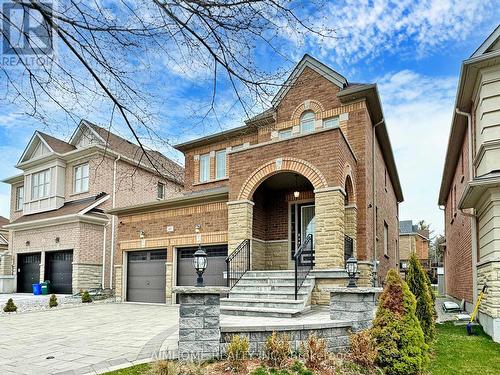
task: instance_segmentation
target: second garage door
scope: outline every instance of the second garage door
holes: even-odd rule
[[[68,294],[72,294],[72,272],[73,250],[65,250],[67,251],[46,252],[45,257],[45,262],[46,266],[45,271],[45,278],[51,281],[51,290],[53,293]]]
[[[206,246],[202,248],[207,254],[208,265],[203,275],[205,285],[212,286],[226,286],[226,281],[224,277],[224,273],[226,270],[227,245],[221,245],[219,246]],[[193,254],[198,248],[194,247],[192,248],[182,248],[178,249],[177,271],[177,285],[182,286],[191,286],[195,285],[197,276],[193,266]]]
[[[127,282],[127,300],[133,302],[165,303],[166,299],[166,270],[167,250],[157,250],[153,251],[144,251],[128,252]]]

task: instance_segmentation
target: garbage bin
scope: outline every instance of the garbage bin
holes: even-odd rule
[[[38,284],[32,284],[33,294],[36,295],[41,295],[42,293],[42,291],[41,284],[37,283]]]
[[[50,281],[46,280],[40,284],[41,286],[41,294],[44,295],[48,295],[50,292]]]

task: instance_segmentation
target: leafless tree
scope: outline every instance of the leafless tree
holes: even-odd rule
[[[155,123],[154,109],[170,103],[159,103],[155,90],[163,87],[156,73],[163,67],[176,69],[188,75],[192,69],[204,69],[210,72],[211,94],[202,112],[201,120],[215,113],[218,91],[230,89],[246,117],[253,115],[257,108],[265,108],[272,93],[276,91],[286,72],[270,65],[270,69],[260,69],[255,63],[260,45],[289,62],[293,51],[286,51],[282,46],[285,39],[304,39],[310,33],[319,38],[335,38],[335,31],[317,20],[311,21],[322,2],[315,1],[265,0],[60,0],[53,4],[32,0],[12,0],[33,28],[43,29],[54,38],[57,53],[48,53],[43,50],[44,42],[35,38],[8,14],[5,6],[0,12],[4,47],[9,47],[17,62],[15,67],[0,64],[2,76],[2,102],[13,102],[28,109],[27,113],[53,127],[49,115],[55,108],[77,123],[81,114],[96,104],[107,108],[110,127],[116,120],[126,124],[138,144],[145,150],[145,139],[160,139],[169,145],[169,137],[161,136]],[[20,37],[29,41],[29,53],[18,48]],[[37,63],[27,60],[27,55],[35,59]]]

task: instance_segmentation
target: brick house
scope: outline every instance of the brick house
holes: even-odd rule
[[[118,237],[121,259],[116,261],[116,279],[123,282],[116,292],[126,300],[143,300],[136,293],[136,287],[144,291],[135,278],[141,258],[145,265],[151,257],[150,251],[164,250],[167,254],[166,271],[157,265],[157,284],[165,293],[155,301],[175,302],[172,285],[193,285],[195,278],[191,261],[198,244],[206,250],[209,260],[205,278],[208,284],[232,286],[230,298],[223,301],[222,308],[226,313],[256,313],[264,311],[279,315],[285,308],[297,313],[308,305],[328,303],[329,295],[324,288],[346,283],[345,259],[353,254],[359,261],[360,285],[372,285],[372,266],[377,267],[376,282],[382,281],[387,270],[398,266],[398,204],[403,198],[376,84],[349,84],[345,77],[306,54],[272,101],[272,108],[249,120],[242,126],[174,146],[185,155],[185,190],[183,196],[169,200],[110,210],[119,217]],[[308,248],[308,256],[296,260],[303,287],[298,290],[300,301],[294,296],[295,252]],[[315,261],[312,270],[306,268],[312,264],[303,259],[313,256]],[[228,275],[225,260],[229,253],[231,259]]]
[[[74,293],[84,289],[103,287],[108,288],[114,285],[113,261],[116,244],[116,218],[106,214],[104,210],[142,202],[155,201],[176,196],[182,189],[183,168],[155,151],[148,151],[149,161],[140,147],[84,119],[67,142],[37,131],[33,135],[16,166],[23,173],[3,180],[11,186],[11,211],[10,224],[5,226],[10,232],[10,252],[14,264],[17,292],[31,292],[31,284],[47,279],[52,282],[53,290],[58,293]]]
[[[9,235],[8,230],[3,227],[9,223],[9,219],[0,216],[0,276],[11,275],[12,271],[10,254],[8,253]]]
[[[488,284],[488,292],[480,308],[479,319],[485,330],[495,341],[500,342],[500,207],[499,199],[500,191],[500,108],[500,25],[468,59],[463,62],[460,75],[456,100],[439,197],[439,205],[444,206],[446,246],[444,255],[445,283],[446,293],[458,299],[465,299],[469,310],[473,303],[484,284]]]
[[[430,242],[429,237],[429,230],[419,230],[417,225],[414,225],[411,220],[399,221],[399,248],[400,266],[405,261],[407,265],[412,254],[415,254],[417,258],[428,271],[430,269],[429,256],[429,246]]]

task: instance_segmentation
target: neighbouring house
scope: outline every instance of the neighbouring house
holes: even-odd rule
[[[371,285],[382,281],[388,269],[398,267],[398,204],[403,197],[376,84],[349,83],[346,78],[310,56],[305,55],[272,101],[272,107],[239,127],[177,145],[185,157],[185,194],[173,199],[130,206],[108,211],[118,216],[119,259],[116,266],[117,293],[126,301],[175,302],[172,286],[193,285],[196,280],[192,262],[194,253],[200,245],[208,255],[208,267],[203,276],[207,285],[227,285],[231,287],[230,298],[222,301],[222,311],[229,313],[297,313],[310,304],[326,304],[329,300],[328,287],[346,284],[345,260],[354,255],[359,261],[359,285]],[[147,269],[149,284],[145,284],[140,274]],[[166,266],[160,260],[167,256]]]
[[[11,257],[8,251],[9,239],[9,234],[8,230],[3,227],[9,223],[9,221],[7,218],[0,216],[0,276],[8,275],[12,275],[12,264]]]
[[[444,253],[445,283],[446,293],[458,299],[465,299],[470,310],[479,292],[486,283],[489,289],[481,304],[479,319],[485,330],[495,341],[500,342],[500,25],[469,58],[463,62],[461,70],[441,186],[439,196],[439,205],[444,206],[446,244]]]
[[[116,218],[106,214],[103,210],[139,203],[169,199],[179,194],[183,185],[183,168],[156,151],[144,151],[138,146],[95,124],[82,120],[68,142],[56,138],[38,131],[34,133],[16,166],[23,173],[3,180],[11,186],[11,211],[10,224],[5,226],[10,232],[9,248],[14,264],[17,292],[31,292],[33,283],[50,279],[53,292],[58,293],[74,293],[84,289],[103,287],[112,288],[115,282],[113,269],[116,260],[121,259],[116,251]]]
[[[402,268],[403,262],[407,264],[412,255],[414,253],[426,270],[430,270],[429,255],[429,229],[420,230],[418,226],[413,224],[411,220],[399,221],[399,246],[400,268]]]

